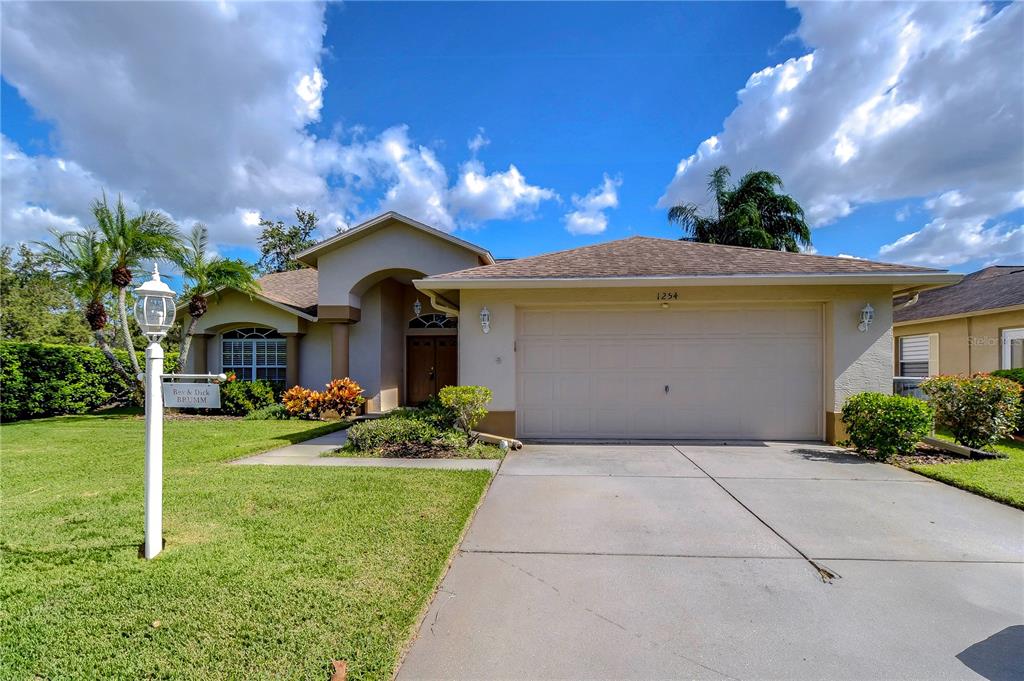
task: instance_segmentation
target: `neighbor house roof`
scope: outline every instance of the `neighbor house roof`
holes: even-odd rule
[[[320,255],[335,248],[345,242],[359,238],[396,221],[477,254],[483,263],[493,263],[494,259],[486,249],[396,212],[389,211],[341,232],[302,251],[295,255],[295,259],[311,266],[315,266]]]
[[[262,277],[257,280],[262,296],[268,300],[283,304],[312,316],[316,316],[318,299],[318,271],[309,267],[295,270],[269,274]]]
[[[630,238],[431,276],[425,280],[427,284],[459,281],[502,280],[544,280],[665,278],[805,275],[942,274],[943,270],[875,262],[866,260],[814,255],[638,236]]]
[[[920,320],[971,314],[1024,305],[1024,266],[992,266],[967,275],[957,284],[920,293],[917,303],[894,312],[894,323],[903,323]]]

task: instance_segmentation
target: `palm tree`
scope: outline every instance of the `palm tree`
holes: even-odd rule
[[[124,343],[136,373],[141,372],[134,348],[126,308],[126,290],[133,280],[132,269],[138,267],[142,260],[152,258],[176,259],[181,248],[181,238],[178,228],[166,215],[153,211],[145,211],[130,217],[120,195],[115,207],[110,209],[105,193],[102,198],[94,202],[92,210],[98,229],[104,238],[112,258],[111,281],[117,292],[117,310]]]
[[[53,266],[56,276],[65,283],[76,298],[84,304],[83,313],[100,349],[129,385],[138,385],[137,377],[129,372],[115,355],[108,342],[105,329],[109,321],[104,300],[111,291],[112,256],[108,246],[103,240],[97,229],[92,228],[82,232],[60,232],[50,229],[54,243],[36,242],[41,249],[40,253],[42,260]]]
[[[193,335],[199,319],[208,311],[208,295],[225,287],[229,287],[250,295],[257,293],[259,289],[255,279],[252,267],[239,260],[208,256],[208,229],[198,222],[193,227],[186,244],[179,255],[177,262],[186,281],[183,298],[188,297],[190,321],[182,336],[178,364],[179,372],[185,368]]]
[[[810,229],[805,221],[803,209],[791,196],[777,192],[784,187],[780,176],[767,171],[753,171],[746,174],[734,186],[729,186],[730,172],[726,166],[719,166],[709,176],[708,191],[714,196],[716,212],[713,216],[702,215],[698,204],[686,203],[673,206],[668,213],[668,221],[681,225],[685,239],[706,243],[741,246],[797,252],[811,245]]]

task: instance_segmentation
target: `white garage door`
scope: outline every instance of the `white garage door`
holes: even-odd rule
[[[822,436],[822,379],[821,306],[737,309],[676,309],[640,311],[519,310],[517,346],[517,429],[523,438],[726,438],[819,440]]]

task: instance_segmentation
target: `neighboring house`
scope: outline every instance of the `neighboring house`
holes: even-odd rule
[[[1024,266],[994,266],[966,275],[959,284],[920,293],[918,297],[894,312],[894,372],[899,377],[920,378],[938,374],[963,374],[1024,367]]]
[[[495,394],[483,430],[529,438],[674,438],[834,440],[841,434],[837,413],[848,396],[866,390],[891,392],[892,297],[956,282],[961,277],[938,270],[857,260],[638,237],[499,263],[484,249],[401,215],[388,212],[300,253],[298,259],[311,268],[262,277],[259,297],[224,290],[201,319],[190,371],[234,370],[243,378],[264,378],[317,388],[333,377],[351,376],[365,388],[369,412],[418,402],[448,383],[487,385]],[[869,305],[873,323],[862,323]]]

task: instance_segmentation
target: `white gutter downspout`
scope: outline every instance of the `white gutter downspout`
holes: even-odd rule
[[[441,311],[453,317],[459,317],[459,309],[453,305],[455,304],[440,295],[436,290],[426,289],[422,291],[427,294],[433,308]]]

